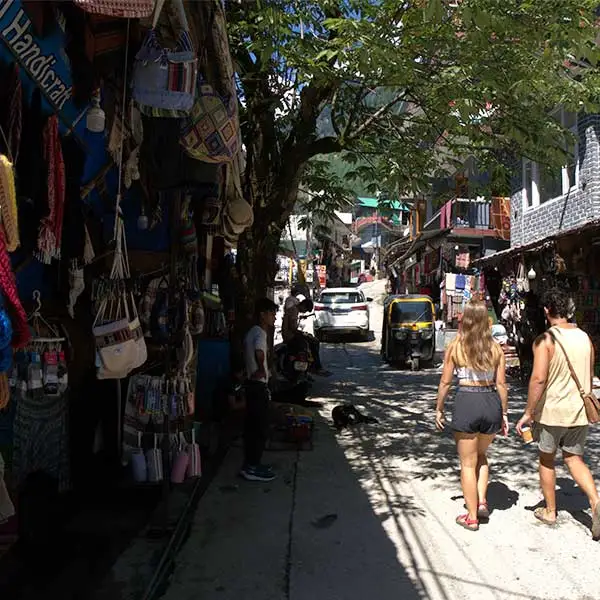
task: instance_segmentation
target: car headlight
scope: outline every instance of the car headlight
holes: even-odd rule
[[[433,336],[433,330],[431,329],[424,329],[422,330],[421,331],[421,336],[423,340],[428,340],[432,338]]]
[[[402,340],[406,339],[407,335],[407,332],[404,330],[396,330],[394,335],[397,340]]]

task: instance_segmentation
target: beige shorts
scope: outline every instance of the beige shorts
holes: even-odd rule
[[[535,439],[538,441],[538,445],[540,452],[554,455],[558,449],[569,454],[584,456],[583,455],[588,432],[588,425],[570,427],[552,426],[536,423],[534,430]]]

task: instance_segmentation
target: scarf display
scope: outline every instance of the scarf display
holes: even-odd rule
[[[20,243],[18,221],[18,213],[16,191],[13,168],[13,166],[6,156],[0,154],[0,213],[6,241],[6,247],[9,252],[13,252],[19,247]]]
[[[7,250],[3,232],[0,230],[0,290],[4,296],[9,314],[11,318],[13,333],[12,344],[13,348],[22,348],[29,342],[31,335],[27,320],[27,316],[19,297],[16,284],[15,277]]]
[[[43,144],[44,158],[48,166],[48,199],[49,215],[42,220],[39,232],[38,243],[38,259],[45,264],[50,264],[53,259],[60,259],[60,252],[65,200],[65,169],[58,127],[58,117],[54,115],[49,118],[43,133]]]

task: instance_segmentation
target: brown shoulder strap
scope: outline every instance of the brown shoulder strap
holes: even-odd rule
[[[548,332],[552,338],[558,345],[561,349],[566,360],[571,376],[575,383],[577,387],[582,398],[586,395],[584,389],[581,385],[580,381],[568,356],[563,344],[553,332],[550,329]]]

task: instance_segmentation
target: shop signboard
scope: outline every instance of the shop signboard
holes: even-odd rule
[[[63,126],[68,129],[79,119],[80,113],[72,101],[72,79],[69,61],[64,51],[66,36],[58,17],[54,28],[43,38],[39,38],[35,35],[32,23],[20,0],[0,0],[0,58],[8,62],[16,61],[33,85],[40,89],[47,108],[58,114]]]
[[[318,265],[317,268],[318,275],[319,285],[321,288],[325,288],[327,284],[327,270],[326,265]]]

